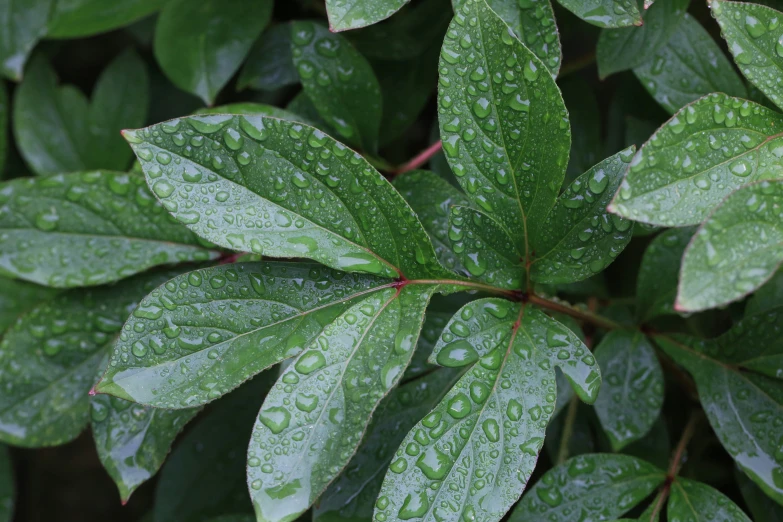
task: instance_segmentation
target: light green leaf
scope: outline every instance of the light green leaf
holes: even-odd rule
[[[326,7],[331,31],[337,32],[369,26],[386,19],[391,16],[411,0],[326,0]]]
[[[379,83],[369,63],[343,36],[331,33],[326,28],[309,21],[298,21],[291,24],[293,59],[305,92],[310,98],[320,114],[345,140],[368,152],[374,152],[377,148],[382,112],[382,99]]]
[[[720,92],[739,97],[747,97],[747,91],[744,84],[723,52],[710,35],[695,19],[686,13],[682,21],[666,43],[653,57],[634,69],[634,73],[655,100],[671,114],[702,96],[714,92]]]
[[[47,38],[73,38],[82,37],[104,32],[128,25],[160,9],[167,0],[125,0],[114,2],[108,2],[104,0],[56,0],[49,20]]]
[[[0,522],[12,522],[15,499],[15,483],[12,465],[7,447],[0,444]]]
[[[16,321],[18,317],[33,308],[40,303],[48,300],[55,296],[57,292],[56,290],[22,281],[0,277],[0,336],[12,324]]]
[[[273,91],[299,82],[298,73],[293,63],[291,40],[291,29],[289,24],[278,24],[267,29],[255,43],[249,53],[237,81],[237,89],[243,89],[248,88],[267,91]]]
[[[772,309],[783,305],[783,270],[779,270],[776,274],[748,299],[745,309],[745,317],[765,312]]]
[[[635,148],[631,147],[620,152],[596,165],[574,181],[560,196],[555,206],[547,217],[542,227],[537,229],[531,239],[531,247],[534,253],[531,268],[531,280],[541,283],[561,284],[584,280],[605,269],[626,246],[633,235],[633,223],[608,213],[606,207],[611,200],[634,153]]]
[[[585,21],[599,27],[610,28],[616,28],[634,25],[642,25],[642,16],[638,8],[637,0],[557,0],[561,5]],[[644,9],[649,7],[646,3]]]
[[[270,371],[259,376],[217,402],[179,442],[162,469],[155,494],[153,522],[198,522],[227,513],[253,513],[244,479],[245,457],[249,434],[263,399],[273,382],[276,372]]]
[[[424,311],[434,288],[407,286],[400,289],[388,288],[358,299],[312,340],[301,355],[287,368],[267,397],[256,422],[248,451],[247,480],[259,522],[287,522],[293,520],[309,508],[355,453],[375,409],[380,401],[398,382],[409,362],[421,330]],[[270,470],[280,471],[271,475]]]
[[[691,0],[667,0],[656,3],[644,13],[642,27],[628,27],[617,29],[606,29],[602,30],[596,49],[596,56],[600,78],[604,78],[614,73],[638,67],[655,56],[660,49],[665,46],[682,21]]]
[[[644,500],[667,477],[665,472],[642,460],[630,456],[615,454],[587,454],[575,457],[548,471],[524,497],[509,518],[509,522],[537,522],[543,520],[554,522],[571,522],[575,513],[590,520],[611,520],[622,515]]]
[[[627,218],[655,225],[672,226],[687,226],[701,223],[724,198],[741,186],[755,181],[783,178],[783,167],[779,159],[783,154],[783,139],[777,129],[783,128],[783,116],[750,101],[714,93],[686,106],[658,130],[638,152],[609,210]]]
[[[118,280],[157,265],[205,260],[217,257],[217,253],[200,246],[196,237],[185,228],[172,221],[145,186],[143,177],[133,174],[101,171],[30,178],[21,178],[0,184],[0,269],[19,278],[49,286],[63,288],[98,285]]]
[[[736,477],[741,493],[744,500],[755,520],[769,522],[783,522],[783,506],[777,503],[769,497],[752,481],[742,472],[736,471]]]
[[[721,27],[721,32],[735,61],[746,78],[758,88],[779,107],[783,108],[783,90],[777,81],[783,73],[783,28],[779,27],[779,21],[783,13],[758,4],[746,2],[732,2],[721,0],[711,0],[710,5],[713,16]]]
[[[727,497],[711,487],[701,483],[685,479],[679,478],[673,482],[667,508],[667,518],[672,521],[685,520],[696,522],[752,522],[745,513]]]
[[[197,95],[210,106],[220,91],[239,68],[247,55],[253,43],[267,24],[271,16],[273,2],[269,0],[202,0],[195,2],[188,0],[170,0],[162,10],[156,25],[154,44],[155,57],[162,70],[175,85],[188,92]]]
[[[468,294],[450,295],[446,296],[435,294],[432,299],[427,309],[416,349],[402,379],[403,383],[434,370],[438,367],[430,363],[429,358],[446,325],[462,304],[469,302],[475,298]]]
[[[0,398],[0,441],[24,447],[36,447],[57,445],[70,441],[80,433],[89,420],[89,402],[87,394],[93,383],[100,364],[129,312],[150,289],[170,277],[171,272],[153,272],[110,286],[87,290],[72,290],[37,306],[18,320],[6,333],[0,343],[0,366],[10,369],[0,375],[0,385],[4,391]]]
[[[148,100],[148,81],[145,65],[133,51],[126,51],[113,60],[100,76],[94,89],[91,103],[76,87],[69,85],[58,87],[55,73],[42,56],[35,57],[29,66],[26,77],[15,94],[13,110],[13,130],[20,152],[31,169],[38,174],[50,174],[102,168],[117,170],[126,170],[132,156],[119,133],[122,128],[140,126],[146,119]]]
[[[397,448],[410,428],[428,413],[458,378],[458,373],[448,369],[440,369],[405,384],[394,390],[380,405],[361,445],[341,476],[322,495],[313,513],[313,522],[342,522],[348,520],[371,520],[376,501],[384,476]]]
[[[666,230],[655,237],[650,243],[646,250],[642,259],[637,280],[636,299],[636,316],[639,321],[644,322],[658,316],[674,314],[674,304],[677,291],[682,256],[695,231],[693,227]]]
[[[211,115],[183,118],[124,134],[142,163],[149,185],[170,212],[200,236],[225,247],[272,257],[306,257],[344,271],[359,271],[389,277],[404,276],[409,279],[440,277],[449,273],[437,264],[431,243],[412,210],[386,180],[360,156],[316,129],[301,124],[260,116]],[[313,155],[318,155],[318,161],[311,161]]]
[[[22,79],[23,72],[28,56],[38,41],[46,34],[48,17],[55,0],[27,0],[22,2],[7,1],[0,4],[0,72],[8,79],[18,81]]]
[[[638,331],[622,330],[615,330],[608,333],[601,341],[594,351],[597,362],[602,371],[604,382],[595,405],[595,411],[605,432],[609,438],[614,451],[619,451],[630,443],[641,438],[649,432],[660,413],[664,397],[664,377],[653,348],[644,334]]]
[[[575,334],[537,309],[494,298],[474,301],[462,308],[445,328],[431,359],[446,367],[466,367],[466,372],[438,405],[410,431],[396,453],[376,504],[375,520],[404,520],[413,519],[455,521],[464,516],[484,521],[499,520],[520,495],[529,479],[544,441],[545,429],[554,409],[556,399],[555,366],[559,366],[582,399],[592,402],[596,398],[600,377],[595,361]]]
[[[780,216],[783,211],[783,180],[760,182],[745,186],[731,194],[702,225],[694,236],[684,254],[680,276],[680,282],[675,309],[683,311],[697,311],[717,307],[740,299],[758,288],[771,278],[783,261],[783,221]]]
[[[529,256],[528,237],[542,225],[546,216],[554,205],[564,177],[570,143],[568,116],[557,86],[543,63],[516,38],[502,20],[489,8],[484,0],[468,0],[457,12],[444,42],[440,63],[439,104],[439,119],[444,151],[457,179],[473,202],[510,232],[513,245],[525,258]]]

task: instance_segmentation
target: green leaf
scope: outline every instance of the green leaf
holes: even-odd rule
[[[511,234],[512,244],[525,258],[529,256],[528,236],[538,229],[555,203],[564,177],[570,143],[568,116],[557,86],[543,63],[514,37],[507,25],[489,8],[484,0],[468,0],[457,12],[444,42],[440,63],[439,101],[439,119],[444,151],[454,173],[470,199]]]
[[[698,522],[752,522],[745,513],[727,497],[711,487],[701,483],[685,479],[679,478],[673,482],[667,508],[667,518],[672,521],[683,520]]]
[[[783,73],[783,46],[780,42],[783,30],[777,26],[782,13],[773,9],[753,3],[743,2],[730,2],[722,0],[713,0],[710,4],[713,16],[721,27],[721,33],[744,76],[779,107],[783,108],[783,92],[777,80]]]
[[[128,25],[160,9],[167,0],[123,0],[119,2],[107,2],[103,0],[57,0],[52,11],[48,25],[47,38],[73,38],[82,37],[104,32]]]
[[[7,274],[48,286],[63,288],[97,285],[118,280],[161,264],[208,260],[218,254],[200,246],[196,237],[185,228],[172,221],[145,186],[143,177],[133,174],[99,171],[31,178],[21,178],[0,184],[0,268]]]
[[[643,437],[629,444],[623,449],[623,453],[627,455],[634,456],[661,468],[664,469],[668,468],[671,458],[671,446],[665,416],[661,415],[653,424],[649,432]]]
[[[595,405],[595,411],[610,441],[614,451],[619,451],[630,443],[641,438],[649,432],[661,412],[664,396],[664,377],[653,348],[644,334],[638,331],[616,330],[608,333],[601,341],[594,351],[597,362],[602,371],[604,382]]]
[[[682,109],[656,132],[637,154],[609,210],[624,217],[650,224],[668,226],[687,226],[701,223],[724,198],[741,186],[759,180],[783,178],[783,168],[778,157],[783,155],[783,139],[776,129],[783,128],[783,116],[750,101],[715,93],[704,97]]]
[[[633,235],[633,223],[608,213],[606,209],[620,183],[634,152],[633,146],[620,152],[596,165],[574,181],[561,195],[542,226],[536,230],[531,239],[531,247],[534,253],[531,268],[531,280],[541,283],[561,284],[584,280],[605,269],[626,246]]]
[[[583,20],[599,27],[610,28],[616,28],[634,25],[642,25],[642,16],[638,8],[637,0],[557,0],[561,5]],[[645,10],[649,7],[645,3]]]
[[[170,450],[174,439],[184,426],[189,421],[198,413],[198,409],[178,410],[169,410],[147,407],[106,395],[95,395],[90,398],[91,428],[99,459],[119,489],[121,499],[124,504],[133,492],[159,470]],[[101,372],[107,367],[108,358],[104,358],[103,364],[99,365]]]
[[[435,294],[426,310],[424,321],[416,348],[409,364],[402,379],[403,383],[434,370],[438,367],[429,363],[429,358],[446,325],[463,303],[469,302],[475,298],[468,294],[452,295],[446,296]]]
[[[56,295],[57,291],[49,288],[21,281],[0,277],[0,335],[23,314],[42,302],[50,299]]]
[[[439,404],[409,432],[397,451],[386,477],[376,505],[375,520],[383,515],[390,519],[433,518],[455,521],[464,517],[484,521],[499,520],[520,495],[534,468],[556,400],[555,365],[561,368],[581,399],[595,401],[601,378],[592,356],[575,334],[536,308],[493,298],[472,301],[456,314],[444,331],[430,359],[446,367],[466,367],[465,373]]]
[[[261,116],[212,115],[183,118],[124,134],[142,163],[149,185],[170,212],[200,236],[227,248],[274,257],[306,257],[344,271],[359,271],[389,277],[404,276],[409,279],[449,276],[447,271],[439,266],[427,235],[413,212],[387,181],[360,156],[320,131],[304,125]],[[317,153],[319,161],[310,161]]]
[[[170,277],[171,272],[154,272],[121,282],[117,285],[87,290],[72,290],[38,305],[16,321],[8,330],[0,343],[0,366],[10,369],[0,376],[3,393],[0,397],[0,441],[24,447],[38,447],[62,444],[77,437],[89,420],[89,402],[87,394],[109,346],[119,332],[122,322],[145,293]]]
[[[162,469],[155,493],[153,522],[198,522],[227,513],[253,513],[244,479],[245,455],[250,431],[264,397],[273,382],[276,372],[271,371],[262,374],[219,401],[186,434],[179,442]]]
[[[312,101],[308,96],[305,91],[301,90],[287,105],[286,110],[298,115],[303,119],[302,121],[330,135],[336,133],[321,116]]]
[[[588,454],[575,457],[548,471],[524,497],[509,518],[509,522],[531,522],[545,520],[552,522],[570,522],[576,514],[588,516],[590,520],[611,520],[622,515],[644,500],[667,477],[665,472],[640,459],[620,454]]]
[[[636,293],[636,317],[642,323],[658,316],[675,314],[674,305],[677,290],[682,256],[695,231],[693,227],[666,230],[655,237],[646,249],[640,265]]]
[[[132,155],[119,133],[124,127],[137,127],[145,122],[148,103],[148,81],[145,65],[133,51],[126,51],[113,60],[100,76],[94,89],[91,103],[76,87],[69,85],[58,87],[56,74],[42,56],[35,57],[28,68],[27,75],[15,95],[13,110],[13,130],[20,152],[31,169],[38,174],[50,174],[95,169],[126,170]]]
[[[655,56],[661,48],[665,46],[682,21],[691,0],[669,0],[656,3],[646,11],[643,17],[644,22],[641,27],[628,27],[617,29],[605,29],[601,31],[596,50],[596,55],[600,79],[605,78],[614,73],[638,67]]]
[[[745,186],[731,194],[702,225],[694,236],[684,254],[680,276],[680,282],[675,309],[683,311],[697,311],[720,306],[740,299],[757,289],[773,276],[783,261],[783,226],[780,213],[783,208],[783,180],[760,182]]]
[[[248,453],[247,481],[259,521],[292,521],[309,508],[355,453],[373,413],[381,399],[396,385],[409,362],[421,330],[424,312],[434,287],[405,286],[400,289],[387,288],[357,299],[314,338],[282,375],[266,399],[255,424]]]
[[[249,53],[237,81],[237,89],[243,89],[248,88],[267,91],[273,91],[289,85],[293,85],[299,82],[298,73],[293,63],[291,40],[291,30],[289,24],[278,24],[267,29],[255,43]]]
[[[755,520],[763,520],[767,522],[783,522],[783,507],[764,494],[762,490],[742,472],[736,471],[736,477],[741,493],[744,500]]]
[[[393,391],[380,405],[361,445],[341,476],[322,495],[313,513],[313,522],[340,522],[348,520],[371,520],[376,501],[384,476],[397,448],[408,431],[435,406],[442,396],[453,384],[458,376],[456,372],[446,369],[440,369],[403,385]]]
[[[714,92],[719,92],[743,98],[748,94],[744,84],[723,52],[710,35],[695,19],[686,13],[683,19],[667,42],[653,57],[634,69],[634,73],[655,100],[671,114],[702,96]]]
[[[196,2],[185,0],[170,0],[161,11],[155,31],[154,46],[155,57],[162,70],[175,85],[188,92],[197,95],[210,106],[220,91],[239,68],[247,55],[252,45],[269,21],[272,10],[272,0],[203,0]]]
[[[0,84],[0,181],[4,178],[7,154],[8,150],[9,132],[8,134],[10,116],[8,95],[7,94],[5,84]]]
[[[0,73],[8,79],[17,81],[21,80],[23,72],[28,56],[36,44],[46,33],[49,13],[55,0],[28,0],[23,2],[16,2],[10,1],[0,4],[0,48]]]
[[[291,24],[293,59],[305,92],[310,97],[321,116],[347,141],[369,152],[374,152],[377,147],[382,113],[382,99],[379,83],[369,63],[343,36],[331,33],[326,28],[309,21],[298,21]]]
[[[238,102],[220,106],[200,108],[193,113],[197,115],[226,114],[236,114],[265,116],[295,122],[305,123],[309,125],[315,125],[308,118],[300,116],[289,110],[283,109],[270,105],[260,103],[248,102]]]
[[[783,305],[783,271],[779,271],[774,275],[747,301],[745,309],[745,316],[747,317],[768,311],[772,309]]]
[[[15,499],[15,484],[13,470],[8,449],[6,446],[0,445],[0,522],[12,522]]]
[[[330,31],[337,32],[364,27],[377,23],[390,17],[411,0],[326,0],[326,7],[329,21]]]
[[[601,136],[601,117],[595,92],[590,83],[580,76],[573,75],[565,78],[558,83],[568,112],[572,131],[572,141],[565,182],[569,183],[588,170],[600,161],[602,149]]]

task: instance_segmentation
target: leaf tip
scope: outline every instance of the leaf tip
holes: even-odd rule
[[[142,136],[139,134],[137,130],[131,129],[124,129],[120,131],[123,138],[131,145],[141,143],[143,140]]]

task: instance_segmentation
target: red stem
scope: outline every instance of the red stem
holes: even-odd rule
[[[394,176],[413,170],[417,169],[426,163],[437,153],[442,149],[442,142],[439,140],[420,153],[412,159],[395,170],[390,173]]]

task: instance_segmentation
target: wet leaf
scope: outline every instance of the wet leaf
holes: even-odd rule
[[[514,36],[504,22],[481,0],[468,0],[457,12],[448,32],[441,54],[439,92],[439,119],[444,151],[454,173],[470,199],[511,234],[512,244],[523,257],[529,256],[528,236],[538,229],[555,203],[565,173],[570,145],[568,117],[557,87],[543,63]]]
[[[745,316],[748,317],[756,314],[765,312],[778,307],[783,306],[783,271],[779,271],[748,299],[745,309]]]
[[[535,308],[492,298],[474,301],[462,308],[447,325],[431,357],[442,366],[466,368],[465,373],[439,404],[410,431],[397,451],[385,479],[376,507],[374,520],[422,518],[455,521],[464,516],[484,521],[499,520],[520,495],[529,479],[544,441],[545,429],[554,409],[556,399],[555,366],[560,366],[581,399],[593,402],[597,394],[600,376],[592,357],[576,335]]]
[[[623,450],[624,454],[639,458],[662,469],[667,469],[670,464],[672,450],[665,417],[662,415],[654,422],[652,427],[648,433],[643,437],[627,445]],[[646,522],[652,522],[647,520],[640,518]]]
[[[33,308],[40,303],[48,300],[55,296],[57,292],[56,290],[22,281],[0,277],[0,335],[23,314]]]
[[[411,0],[326,0],[326,7],[331,31],[336,32],[365,27],[379,22],[391,16]]]
[[[38,41],[46,34],[48,17],[55,0],[28,0],[23,2],[3,2],[0,6],[0,32],[3,36],[0,40],[0,72],[8,79],[17,81],[21,80],[28,56]]]
[[[608,333],[601,341],[594,351],[597,362],[602,371],[603,383],[595,405],[595,411],[610,441],[614,451],[619,451],[630,443],[643,437],[649,432],[661,412],[664,396],[664,377],[653,348],[643,333],[637,331],[623,330],[616,330]]]
[[[373,152],[377,149],[382,112],[382,99],[379,83],[370,65],[345,37],[329,32],[326,28],[309,21],[298,21],[291,24],[291,32],[293,59],[305,92],[309,97],[322,117],[342,138],[368,152]]]
[[[767,522],[783,522],[783,506],[777,503],[769,497],[757,486],[741,472],[737,470],[736,477],[741,493],[744,500],[755,520],[764,520]]]
[[[783,155],[783,139],[776,131],[783,126],[783,116],[750,101],[715,93],[704,97],[682,109],[658,130],[638,152],[609,210],[624,217],[650,224],[668,226],[682,226],[700,224],[722,200],[739,187],[755,181],[783,178],[783,170],[778,157]]]
[[[124,0],[115,3],[102,0],[57,0],[51,13],[48,25],[47,38],[77,38],[105,32],[117,28],[128,25],[159,10],[167,0]]]
[[[199,245],[197,238],[185,228],[171,220],[146,187],[142,176],[108,171],[94,171],[14,180],[0,184],[0,269],[19,278],[53,287],[65,288],[103,284],[124,278],[157,265],[206,260],[216,257],[217,253]]]
[[[655,237],[650,243],[646,250],[642,259],[637,280],[636,301],[636,316],[638,320],[644,322],[658,316],[675,314],[674,305],[679,278],[682,256],[695,231],[693,227],[669,229]]]
[[[12,465],[7,447],[0,444],[0,522],[12,522],[15,499],[15,483]]]
[[[311,120],[288,110],[265,104],[250,102],[239,102],[220,106],[199,109],[193,114],[200,115],[223,114],[234,114],[266,116],[279,119],[295,122],[299,122],[311,125],[315,124]]]
[[[4,178],[8,150],[10,113],[9,101],[5,85],[0,85],[0,181]]]
[[[679,478],[672,484],[670,496],[667,507],[667,514],[668,520],[675,522],[682,520],[697,522],[752,522],[745,513],[725,495],[705,484],[690,480]]]
[[[634,148],[628,148],[596,165],[574,181],[563,192],[541,228],[531,237],[531,247],[535,253],[531,268],[531,280],[541,283],[563,284],[584,280],[605,269],[626,246],[633,235],[633,223],[608,213],[606,207],[611,200],[634,153]]]
[[[251,88],[259,90],[272,91],[289,85],[293,85],[299,82],[299,76],[293,62],[291,40],[291,29],[289,24],[278,24],[267,29],[252,47],[242,68],[237,83],[237,89]]]
[[[630,456],[615,454],[587,454],[575,457],[548,471],[524,497],[509,518],[510,522],[531,522],[543,520],[554,522],[570,522],[575,513],[586,514],[592,520],[611,520],[624,514],[640,503],[660,484],[665,480],[666,473],[644,461]]]
[[[610,28],[616,28],[634,25],[638,26],[642,24],[642,16],[638,8],[638,3],[634,0],[557,0],[560,4],[583,20],[599,27]],[[645,5],[645,10],[649,6]]]
[[[403,275],[409,279],[438,277],[449,273],[437,264],[430,241],[414,213],[386,180],[360,156],[320,131],[304,125],[261,116],[210,115],[184,118],[124,133],[141,162],[152,190],[174,216],[201,237],[225,247],[272,257],[306,257],[344,271],[356,271],[390,277]],[[307,158],[315,153],[321,158],[315,163]]]
[[[783,180],[758,182],[744,187],[734,192],[712,213],[695,234],[684,254],[680,276],[680,283],[675,308],[684,311],[697,311],[717,307],[742,298],[758,288],[771,278],[783,261],[783,230],[780,226],[783,207]]]
[[[269,0],[203,0],[196,2],[185,0],[170,0],[161,11],[156,26],[154,42],[155,57],[162,70],[173,83],[182,89],[198,96],[210,106],[219,92],[239,68],[250,50],[253,43],[268,23],[271,16],[273,2]]]

